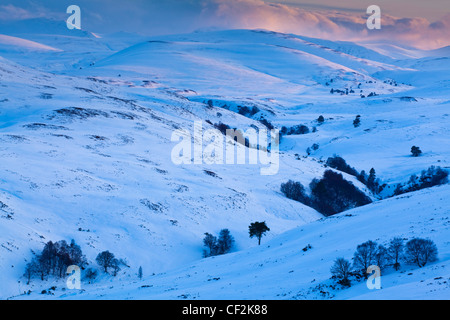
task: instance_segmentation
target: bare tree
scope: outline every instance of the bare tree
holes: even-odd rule
[[[92,281],[96,278],[98,274],[97,270],[90,268],[88,268],[85,272],[85,279],[88,280],[88,283],[92,283]]]
[[[330,270],[333,276],[339,279],[339,283],[346,286],[350,286],[350,282],[349,278],[351,270],[351,266],[350,262],[343,258],[337,258],[334,263]]]
[[[205,236],[203,240],[204,246],[206,246],[208,248],[209,252],[204,251],[204,257],[215,256],[218,249],[218,244],[217,237],[209,233],[205,233]]]
[[[222,229],[219,234],[219,237],[217,242],[218,250],[217,254],[224,254],[229,252],[232,248],[234,243],[234,239],[229,230],[227,229]]]
[[[117,276],[118,273],[121,269],[119,265],[120,265],[120,261],[118,259],[114,258],[111,262],[111,266],[113,270],[113,275],[114,277]]]
[[[436,246],[432,240],[419,238],[414,238],[406,243],[406,258],[409,263],[416,264],[420,267],[425,266],[428,262],[432,262],[437,260],[437,255],[438,251]]]
[[[375,255],[375,263],[380,269],[384,269],[389,263],[389,256],[388,251],[383,245],[379,245],[377,249],[377,251]]]
[[[404,242],[402,238],[396,237],[391,240],[389,244],[388,251],[390,255],[394,262],[394,267],[396,271],[398,271],[400,266],[400,262],[399,262],[403,254],[404,248]]]
[[[104,251],[100,253],[99,253],[97,257],[96,258],[97,263],[102,267],[105,273],[109,272],[108,271],[108,268],[113,267],[113,262],[115,259],[114,254],[108,251]]]
[[[366,242],[357,246],[357,250],[354,254],[354,268],[358,270],[365,276],[363,277],[367,278],[367,275],[366,271],[369,266],[373,264],[376,260],[377,248],[377,244],[370,240]]]

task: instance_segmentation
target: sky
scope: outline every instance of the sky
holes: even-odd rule
[[[408,46],[429,49],[450,45],[450,5],[448,0],[346,0],[340,1],[330,0],[146,0],[0,0],[0,22],[5,23],[9,21],[33,18],[67,19],[66,7],[75,4],[81,8],[82,29],[102,34],[123,31],[151,35],[160,35],[192,32],[198,30],[221,29],[263,29],[335,40],[362,41],[388,41]],[[369,30],[366,26],[367,15],[366,10],[370,4],[377,4],[381,9],[381,30]]]
[[[374,4],[380,6],[384,12],[398,17],[409,18],[420,17],[428,19],[431,23],[442,18],[444,11],[450,12],[450,4],[448,0],[433,0],[429,1],[421,0],[345,0],[341,1],[331,0],[273,0],[273,2],[295,6],[299,6],[304,8],[317,9],[340,10],[350,12],[361,12],[370,5]]]

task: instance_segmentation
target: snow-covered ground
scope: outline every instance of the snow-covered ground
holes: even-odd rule
[[[225,255],[205,259],[178,269],[145,277],[141,280],[136,279],[136,275],[127,281],[101,280],[94,284],[85,285],[80,291],[72,292],[58,288],[52,292],[51,298],[80,299],[281,299],[450,299],[450,220],[446,198],[450,190],[450,186],[442,186],[358,208],[296,228],[268,241],[263,241],[261,246]],[[381,244],[387,243],[395,236],[409,239],[413,237],[427,237],[434,240],[439,249],[439,261],[422,268],[405,265],[398,271],[389,268],[382,272],[380,289],[369,290],[365,281],[354,281],[351,288],[342,288],[330,279],[330,269],[335,258],[344,257],[351,260],[357,245],[370,239]],[[48,299],[48,295],[37,293],[16,297],[27,299]],[[55,283],[48,283],[47,289],[51,287]],[[311,249],[303,251],[309,244]]]
[[[335,42],[258,30],[231,30],[147,38],[129,34],[97,35],[87,32],[64,30],[64,25],[37,18],[14,26],[0,26],[0,298],[163,299],[254,299],[449,298],[449,185],[442,186],[379,201],[326,219],[313,209],[286,198],[280,191],[280,184],[291,179],[307,184],[324,173],[326,158],[338,154],[358,170],[376,169],[378,177],[390,186],[402,182],[432,165],[448,168],[450,156],[449,113],[449,50],[422,51],[364,43]],[[281,142],[278,174],[269,176],[260,175],[262,165],[174,164],[171,158],[173,132],[178,129],[193,131],[194,121],[201,121],[206,130],[219,121],[234,128],[264,127],[258,120],[264,118],[277,127],[303,124],[318,131],[302,135],[284,136]],[[329,269],[335,258],[342,256],[350,260],[357,245],[369,239],[384,243],[394,237],[427,237],[436,242],[439,252],[439,261],[420,269],[405,265],[398,273],[388,269],[382,279],[383,290],[370,291],[362,281],[345,290],[332,288]],[[74,239],[81,247],[92,267],[99,251],[108,250],[128,262],[117,277],[102,275],[92,284],[83,283],[82,291],[64,290],[64,280],[33,281],[28,286],[23,275],[25,266],[47,241]],[[236,239],[236,246],[231,254],[202,259],[202,239],[205,232],[216,233],[227,227]],[[260,246],[248,236],[248,224],[264,220],[271,229]],[[258,107],[254,115],[240,115],[238,106]],[[416,158],[410,156],[411,145],[418,145],[424,154]],[[375,199],[353,176],[343,175]],[[356,115],[361,115],[361,127],[354,128],[352,122]],[[53,295],[41,295],[41,290],[56,286]],[[307,157],[306,148],[319,144],[319,148]],[[138,281],[136,273],[142,265],[145,279]],[[316,121],[320,114],[326,119],[322,125]],[[330,93],[331,89],[350,93]],[[313,249],[302,252],[309,243]]]

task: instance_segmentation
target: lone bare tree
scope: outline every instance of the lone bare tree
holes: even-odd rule
[[[99,253],[97,257],[96,256],[96,261],[103,269],[106,274],[108,272],[108,268],[113,267],[114,267],[115,258],[114,254],[108,251],[104,251],[100,253]]]
[[[330,270],[333,276],[339,279],[339,283],[345,286],[350,286],[350,282],[349,278],[351,271],[351,266],[350,262],[343,258],[337,258],[334,263]]]

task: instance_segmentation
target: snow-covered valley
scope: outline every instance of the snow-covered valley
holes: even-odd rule
[[[184,35],[151,37],[123,34],[102,36],[76,30],[72,33],[63,26],[38,18],[0,31],[0,299],[28,299],[450,299],[450,212],[448,184],[382,199],[353,176],[342,172],[344,177],[364,192],[374,202],[327,218],[311,207],[285,197],[279,186],[291,179],[308,186],[310,181],[323,175],[328,157],[339,155],[359,171],[374,168],[390,196],[398,183],[405,183],[431,166],[450,168],[450,54],[449,50],[391,52],[392,58],[377,46],[317,39],[258,30],[241,30],[198,32]],[[170,155],[176,143],[171,138],[174,131],[182,129],[192,132],[197,120],[208,130],[220,123],[239,129],[265,128],[263,120],[278,128],[305,125],[311,130],[306,134],[283,135],[280,143],[279,166],[276,175],[260,175],[263,164],[174,164]],[[341,288],[331,280],[330,267],[338,256],[351,259],[357,245],[370,239],[385,244],[394,236],[431,238],[439,250],[438,260],[422,268],[404,264],[400,271],[386,269],[380,290],[369,290],[364,281],[354,282],[351,288]],[[92,284],[82,282],[82,290],[66,290],[64,279],[32,280],[29,285],[24,275],[25,266],[47,241],[74,240],[82,248],[90,267],[96,268],[95,256],[105,249],[127,262],[116,277],[102,273]],[[236,240],[232,253],[202,259],[204,232],[217,233],[227,227]],[[270,229],[260,245],[248,236],[248,225],[255,221],[265,221]],[[410,148],[419,145],[423,153],[420,157],[411,157]],[[358,114],[362,122],[357,128],[352,123]],[[143,267],[143,279],[137,279],[138,267]],[[316,121],[322,114],[323,124]]]

